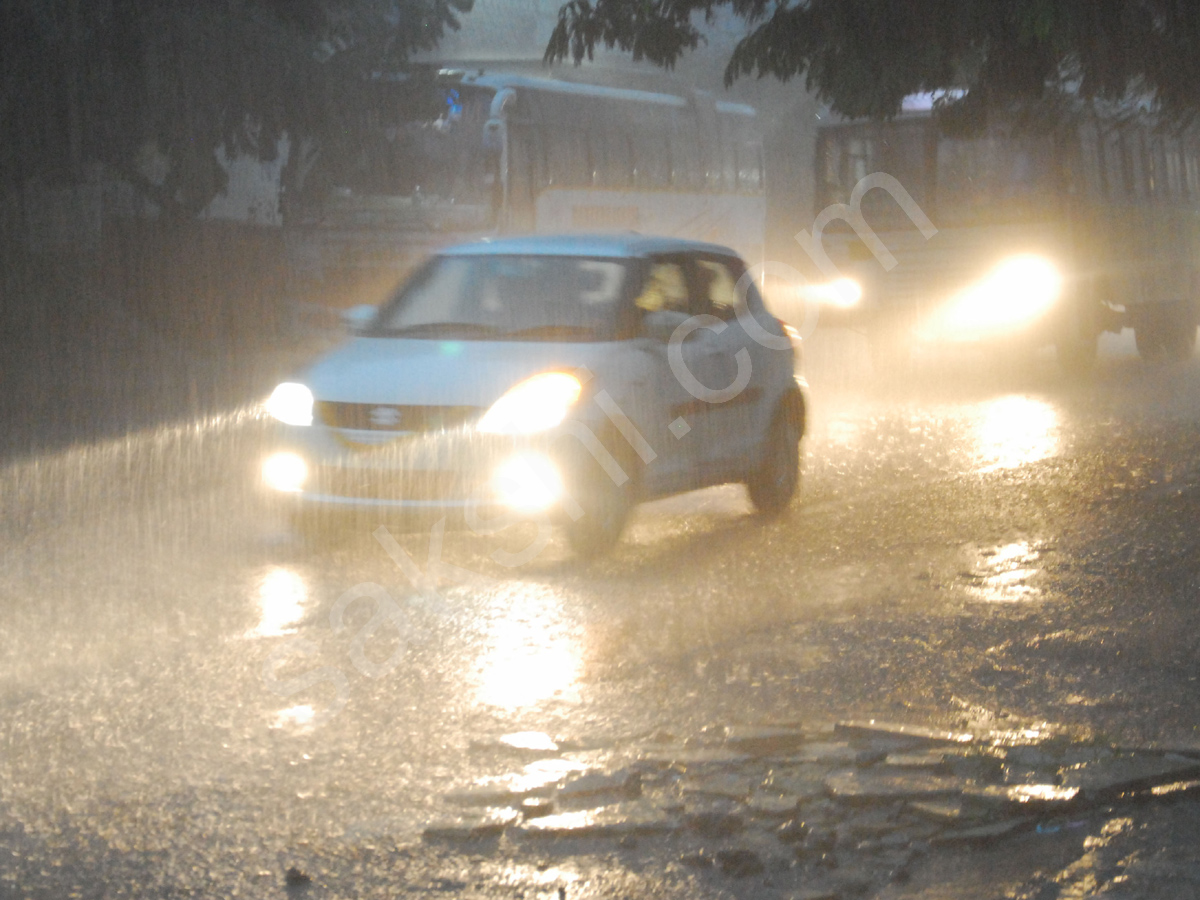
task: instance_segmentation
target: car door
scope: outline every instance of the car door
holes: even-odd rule
[[[649,258],[641,291],[635,302],[646,328],[641,347],[651,358],[648,381],[632,388],[642,394],[637,404],[651,417],[640,425],[656,456],[645,469],[646,486],[652,494],[681,490],[703,481],[708,407],[689,387],[689,372],[707,370],[703,358],[709,352],[702,338],[691,327],[694,297],[689,278],[690,257],[685,254],[662,254]]]
[[[693,329],[683,344],[690,346],[687,387],[697,401],[697,414],[703,421],[703,465],[714,478],[741,468],[747,452],[757,446],[754,409],[763,394],[752,360],[751,342],[736,319],[736,283],[743,270],[738,260],[713,254],[695,254],[689,258],[687,270],[693,318],[687,327]]]

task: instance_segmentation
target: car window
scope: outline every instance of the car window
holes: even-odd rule
[[[725,320],[734,319],[736,312],[736,279],[728,266],[721,261],[699,259],[696,268],[697,290],[701,307],[707,307],[706,311]]]
[[[663,310],[690,313],[689,295],[684,271],[681,265],[671,262],[658,262],[652,264],[644,286],[636,301],[638,307],[648,312]]]

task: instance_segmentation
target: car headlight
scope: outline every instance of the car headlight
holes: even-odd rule
[[[314,398],[309,388],[302,384],[290,382],[278,384],[265,404],[266,411],[276,419],[286,424],[300,426],[310,426],[313,421],[313,412]]]
[[[477,429],[482,432],[497,434],[528,434],[547,430],[560,424],[579,397],[582,389],[581,381],[573,375],[565,372],[547,372],[530,377],[511,388],[493,404],[478,422]]]
[[[1027,254],[1006,258],[984,278],[957,296],[946,311],[944,325],[948,331],[973,333],[1004,330],[1028,324],[1050,309],[1062,294],[1063,278],[1054,263],[1044,257]]]

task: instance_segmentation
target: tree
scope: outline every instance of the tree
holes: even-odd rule
[[[402,65],[412,51],[431,48],[471,8],[472,0],[168,0],[6,0],[0,6],[0,121],[6,122],[6,140],[0,143],[0,191],[13,189],[32,179],[66,185],[84,180],[90,167],[100,166],[138,187],[169,215],[194,216],[223,188],[225,175],[216,158],[216,148],[272,159],[280,134],[336,133],[342,116],[360,100],[363,76]]]
[[[725,9],[746,22],[749,33],[736,45],[725,71],[726,84],[748,74],[786,80],[803,75],[806,86],[837,113],[851,117],[887,118],[898,113],[904,97],[913,93],[966,90],[947,106],[976,121],[992,110],[1064,94],[1117,101],[1132,95],[1149,96],[1164,115],[1189,121],[1200,108],[1200,5],[1193,0],[572,0],[563,7],[544,55],[547,61],[590,59],[597,45],[631,52],[634,57],[668,67],[704,40],[700,26]]]

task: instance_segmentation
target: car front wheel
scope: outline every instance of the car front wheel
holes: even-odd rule
[[[618,543],[634,505],[639,472],[631,453],[622,453],[612,434],[609,440],[602,443],[606,449],[613,448],[612,459],[626,476],[619,484],[592,455],[576,444],[566,456],[571,462],[567,467],[572,476],[568,478],[568,492],[577,505],[574,509],[576,515],[573,519],[566,509],[560,526],[568,544],[577,557],[593,559],[607,554]]]
[[[801,415],[784,404],[776,412],[766,435],[758,466],[746,482],[751,501],[759,512],[765,515],[778,515],[787,509],[798,490],[800,481],[800,444],[803,434],[803,423]]]
[[[629,498],[629,491],[613,486],[606,488],[600,488],[579,499],[584,514],[577,520],[568,520],[563,526],[563,531],[569,545],[576,556],[585,559],[593,559],[609,553],[620,539],[633,505]]]

